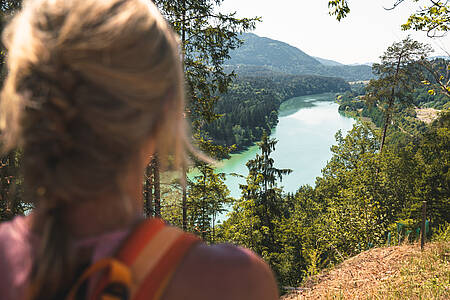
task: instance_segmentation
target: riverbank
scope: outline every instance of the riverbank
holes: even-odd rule
[[[335,142],[335,135],[338,130],[342,130],[344,134],[353,127],[355,120],[342,115],[338,111],[338,104],[334,103],[335,93],[325,93],[292,98],[287,100],[281,104],[279,114],[279,121],[276,127],[272,130],[271,137],[278,140],[273,156],[276,168],[292,168],[293,173],[285,177],[280,185],[284,186],[284,191],[294,193],[302,185],[308,184],[314,186],[316,177],[321,175],[321,170],[332,156],[330,148]],[[253,159],[261,150],[255,145],[238,154],[232,154],[230,159],[219,162],[216,171],[228,174],[239,174],[243,177],[228,175],[225,182],[231,192],[231,197],[240,198],[239,184],[244,184],[248,171],[245,164],[249,159]]]

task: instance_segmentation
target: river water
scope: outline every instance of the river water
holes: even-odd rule
[[[278,140],[276,149],[272,154],[276,168],[289,168],[293,170],[291,174],[284,177],[280,185],[284,187],[284,192],[295,192],[301,185],[308,184],[314,186],[315,178],[321,175],[321,169],[325,167],[332,154],[330,148],[335,142],[334,134],[340,129],[345,133],[353,127],[354,120],[338,113],[338,105],[334,101],[335,94],[328,93],[292,98],[282,103],[279,113],[279,122],[270,136]],[[258,146],[252,146],[247,150],[240,153],[231,155],[231,158],[219,163],[217,172],[223,172],[227,174],[234,173],[239,174],[245,177],[248,173],[246,163],[249,159],[253,159],[259,151]],[[227,175],[226,183],[233,198],[240,198],[239,184],[245,183],[245,178]]]

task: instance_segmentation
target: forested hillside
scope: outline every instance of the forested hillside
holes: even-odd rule
[[[450,220],[450,112],[448,108],[450,98],[448,86],[448,62],[441,60],[425,60],[429,47],[407,38],[388,47],[380,62],[372,67],[379,77],[365,85],[361,83],[337,98],[341,105],[341,111],[349,113],[360,120],[345,137],[340,131],[336,134],[336,144],[330,148],[333,155],[316,179],[315,186],[300,186],[295,194],[285,194],[278,184],[282,179],[284,170],[277,169],[271,155],[276,147],[276,142],[265,136],[259,145],[261,153],[247,163],[249,172],[245,185],[241,185],[241,197],[237,200],[229,217],[220,228],[220,238],[252,248],[269,262],[276,274],[281,286],[296,286],[305,278],[315,274],[321,269],[338,263],[367,249],[393,243],[418,241],[422,212],[426,201],[426,217],[432,230],[427,234],[448,230]],[[427,105],[442,109],[433,123],[427,124],[415,117],[415,107]]]
[[[300,75],[314,75],[338,77],[343,78],[348,81],[368,80],[374,77],[370,66],[364,65],[351,66],[349,65],[341,65],[326,63],[323,64],[316,59],[310,56],[299,49],[292,46],[286,43],[258,36],[252,33],[244,33],[241,37],[245,43],[237,49],[230,52],[231,58],[224,63],[231,66],[243,68],[256,66],[267,68],[276,72],[282,72],[287,74]]]
[[[366,249],[407,240],[413,241],[417,239],[417,233],[421,220],[422,200],[427,199],[427,218],[434,233],[450,222],[450,171],[448,167],[450,156],[450,113],[445,113],[430,126],[424,126],[424,131],[413,136],[396,129],[390,131],[384,151],[380,154],[380,131],[359,122],[345,137],[339,131],[336,135],[336,145],[332,147],[333,156],[317,179],[315,187],[301,186],[295,194],[284,194],[275,181],[278,173],[268,152],[267,140],[261,143],[261,154],[247,164],[250,172],[245,185],[241,186],[242,196],[237,200],[229,217],[220,228],[219,235],[222,240],[250,247],[268,261],[275,272],[281,286],[296,286],[307,276],[316,274],[320,269],[333,265]]]
[[[440,87],[437,87],[437,79],[433,77],[433,73],[422,67],[421,67],[422,80],[410,80],[411,88],[405,95],[406,102],[396,104],[393,109],[392,125],[398,129],[411,135],[415,135],[423,131],[425,127],[424,123],[418,119],[417,114],[419,108],[431,108],[438,111],[443,110],[448,110],[450,107],[449,95],[443,91],[439,92]],[[337,97],[337,102],[340,104],[339,111],[353,117],[360,117],[369,119],[376,127],[383,127],[386,107],[384,104],[374,105],[366,95],[366,85],[353,85],[351,91],[347,91]],[[430,61],[429,66],[432,71],[438,73],[447,68],[448,60],[439,58]],[[439,77],[444,83],[450,80],[450,74],[448,73],[442,73]]]
[[[222,116],[213,122],[206,125],[205,130],[217,144],[229,146],[235,144],[237,150],[241,150],[257,141],[261,139],[264,131],[269,133],[278,121],[278,112],[280,104],[285,100],[298,96],[328,92],[342,92],[350,89],[349,84],[342,79],[329,77],[315,76],[281,76],[274,73],[267,72],[263,69],[257,74],[265,74],[261,77],[239,76],[228,90],[227,94],[222,95],[215,108],[215,112]]]

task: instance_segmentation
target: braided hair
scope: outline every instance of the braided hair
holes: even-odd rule
[[[30,299],[56,299],[62,297],[75,276],[73,256],[70,252],[70,234],[63,216],[71,206],[84,201],[90,201],[106,193],[122,193],[120,178],[132,157],[137,154],[143,142],[151,137],[155,142],[160,158],[174,153],[178,164],[184,163],[184,150],[188,140],[184,116],[184,93],[181,60],[176,36],[150,0],[29,0],[4,31],[3,40],[8,50],[8,74],[1,94],[0,111],[0,127],[3,151],[18,147],[23,148],[23,171],[27,195],[44,214],[34,222],[35,229],[42,233],[42,243],[38,251],[30,281]]]

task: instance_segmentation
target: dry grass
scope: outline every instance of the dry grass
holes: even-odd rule
[[[311,278],[297,291],[281,298],[283,300],[316,299],[450,299],[450,242],[428,243],[422,253],[417,245],[405,245],[386,248],[378,248],[367,251],[347,260],[333,269]]]
[[[438,110],[431,108],[425,108],[419,109],[421,108],[416,108],[417,119],[418,119],[428,124],[435,120],[438,116],[439,110]]]

